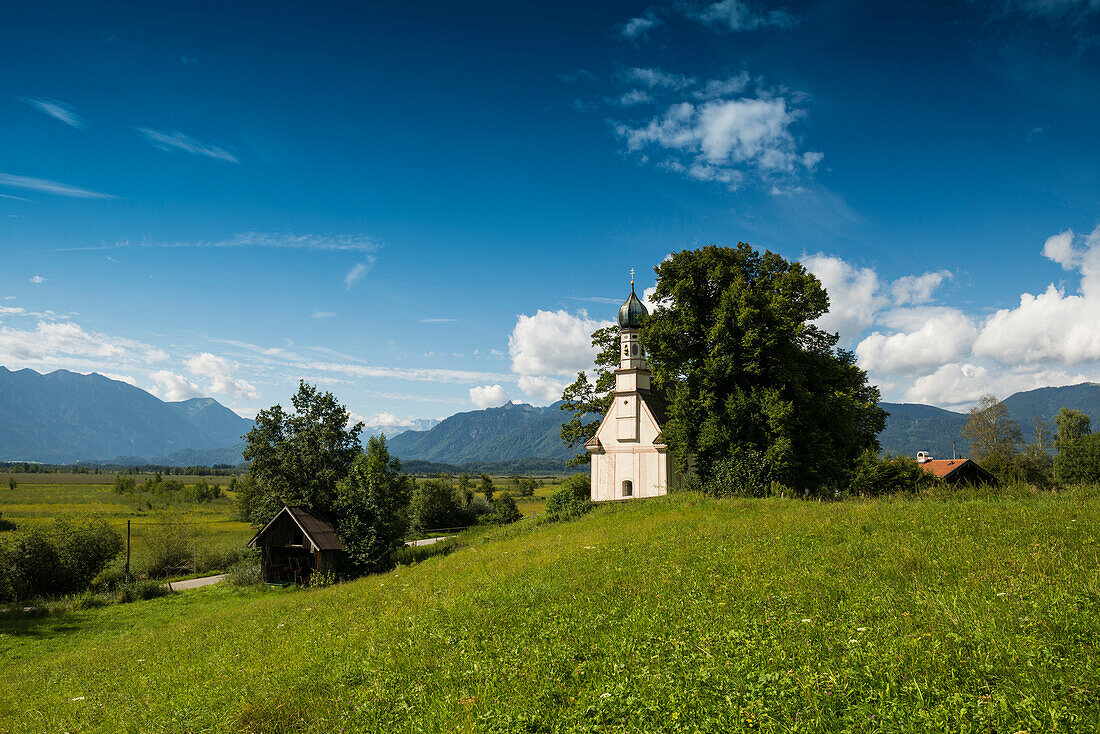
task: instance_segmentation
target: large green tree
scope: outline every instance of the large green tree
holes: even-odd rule
[[[387,570],[393,566],[392,553],[402,547],[408,526],[408,508],[411,490],[411,478],[401,474],[400,462],[390,456],[383,436],[374,436],[369,438],[366,452],[358,454],[345,478],[338,483],[336,512],[338,532],[350,559],[359,569],[371,572]]]
[[[253,427],[245,436],[246,446],[243,455],[250,463],[249,473],[255,484],[248,508],[253,524],[265,524],[282,505],[302,505],[322,515],[332,516],[336,508],[337,483],[347,476],[352,465],[361,452],[362,422],[351,425],[349,411],[329,392],[320,392],[317,388],[302,381],[297,392],[292,398],[292,410],[288,413],[279,405],[260,411]]]
[[[583,448],[584,444],[594,436],[601,420],[611,405],[615,380],[614,371],[619,364],[619,327],[606,327],[593,332],[591,343],[598,350],[595,362],[595,382],[590,381],[585,371],[579,372],[575,381],[563,390],[561,409],[573,413],[572,418],[562,425],[561,438],[568,446],[582,449],[567,465],[574,466],[590,462],[590,456]]]
[[[655,381],[669,396],[669,417],[662,431],[681,471],[694,471],[705,484],[721,463],[751,464],[751,471],[737,472],[782,483],[795,489],[815,491],[844,486],[849,478],[855,461],[867,449],[878,450],[877,434],[884,426],[886,414],[878,405],[879,391],[869,384],[851,352],[837,348],[838,335],[826,333],[812,323],[828,310],[828,297],[820,282],[801,265],[770,252],[760,253],[744,242],[732,248],[712,246],[674,253],[656,268],[657,281],[654,299],[659,305],[643,323],[642,338]]]

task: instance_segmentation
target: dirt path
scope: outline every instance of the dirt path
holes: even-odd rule
[[[216,584],[226,578],[226,574],[217,575],[168,583],[170,590],[175,591],[190,589]]]

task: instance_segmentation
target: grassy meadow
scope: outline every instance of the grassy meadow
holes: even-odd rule
[[[221,732],[1003,732],[1095,732],[1100,728],[1100,499],[1094,492],[1012,497],[957,497],[819,503],[785,499],[715,501],[688,494],[601,507],[581,520],[556,524],[534,517],[507,528],[484,530],[451,555],[327,589],[273,591],[212,587],[154,600],[0,624],[0,731]]]
[[[0,474],[0,517],[21,527],[47,525],[57,518],[78,519],[88,517],[104,518],[125,536],[127,519],[131,522],[132,568],[140,574],[148,562],[151,543],[169,527],[171,532],[181,534],[195,551],[199,565],[219,566],[218,560],[241,548],[252,535],[251,525],[232,519],[232,497],[225,495],[209,502],[190,502],[178,496],[142,494],[120,494],[113,491],[114,474],[58,473]],[[220,483],[224,491],[230,477],[173,475],[169,477],[190,486],[204,479],[209,484]],[[131,475],[139,484],[153,475]],[[14,490],[8,488],[9,476],[18,484]],[[124,565],[124,557],[120,557],[115,565]],[[0,543],[6,533],[0,532]]]

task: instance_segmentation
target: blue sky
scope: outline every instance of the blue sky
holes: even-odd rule
[[[107,373],[171,399],[210,394],[245,415],[288,398],[300,377],[327,386],[369,423],[397,425],[506,401],[549,402],[592,357],[585,335],[613,316],[635,266],[641,288],[652,286],[652,268],[672,250],[742,241],[804,261],[827,284],[834,308],[821,322],[853,349],[888,399],[964,407],[981,395],[1100,378],[1100,5],[1094,0],[993,0],[951,3],[679,1],[668,3],[449,4],[269,3],[30,3],[7,9],[0,31],[0,365]]]

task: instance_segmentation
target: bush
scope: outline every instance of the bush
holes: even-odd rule
[[[512,523],[522,519],[523,515],[519,510],[513,497],[509,492],[503,492],[492,500],[492,513],[487,516],[489,522],[499,525],[503,525]]]
[[[716,462],[710,476],[702,482],[701,488],[704,493],[713,497],[764,497],[772,494],[773,477],[764,454],[752,448],[738,447],[732,457]]]
[[[136,581],[123,587],[119,592],[118,599],[118,603],[127,603],[139,600],[146,600],[163,596],[173,593],[166,584],[152,580]]]
[[[1058,482],[1062,484],[1100,483],[1100,434],[1087,434],[1074,440],[1061,442],[1059,452],[1054,461],[1054,472]]]
[[[578,473],[567,478],[559,489],[550,494],[546,502],[546,512],[548,517],[553,520],[565,520],[578,517],[590,511],[594,505],[591,501],[590,477],[583,473]]]
[[[132,494],[136,488],[136,482],[133,477],[119,474],[115,476],[114,487],[114,492],[121,494]]]
[[[452,537],[435,543],[417,546],[408,546],[398,549],[393,555],[394,563],[400,565],[411,565],[422,561],[434,556],[446,555],[458,548],[458,542],[456,538]]]
[[[261,566],[258,560],[254,559],[242,560],[230,567],[227,572],[226,582],[231,586],[242,587],[255,586],[263,583],[263,579]]]
[[[0,512],[0,531],[8,531],[16,529],[16,524],[8,520],[4,520]]]
[[[6,599],[19,600],[40,596],[56,596],[84,591],[91,582],[123,549],[123,541],[120,535],[103,520],[92,520],[78,526],[64,520],[56,520],[49,529],[33,528],[19,532],[7,548],[0,552],[0,566],[6,578],[2,591]]]
[[[150,557],[149,564],[146,570],[149,576],[168,576],[192,569],[195,562],[195,550],[190,526],[174,521],[170,518],[162,518],[157,524],[152,526],[151,533],[147,540]]]
[[[896,456],[880,457],[876,452],[869,450],[861,455],[856,463],[850,486],[851,493],[866,496],[873,496],[917,492],[934,484],[936,480],[934,476],[926,472],[913,460],[906,457]]]

